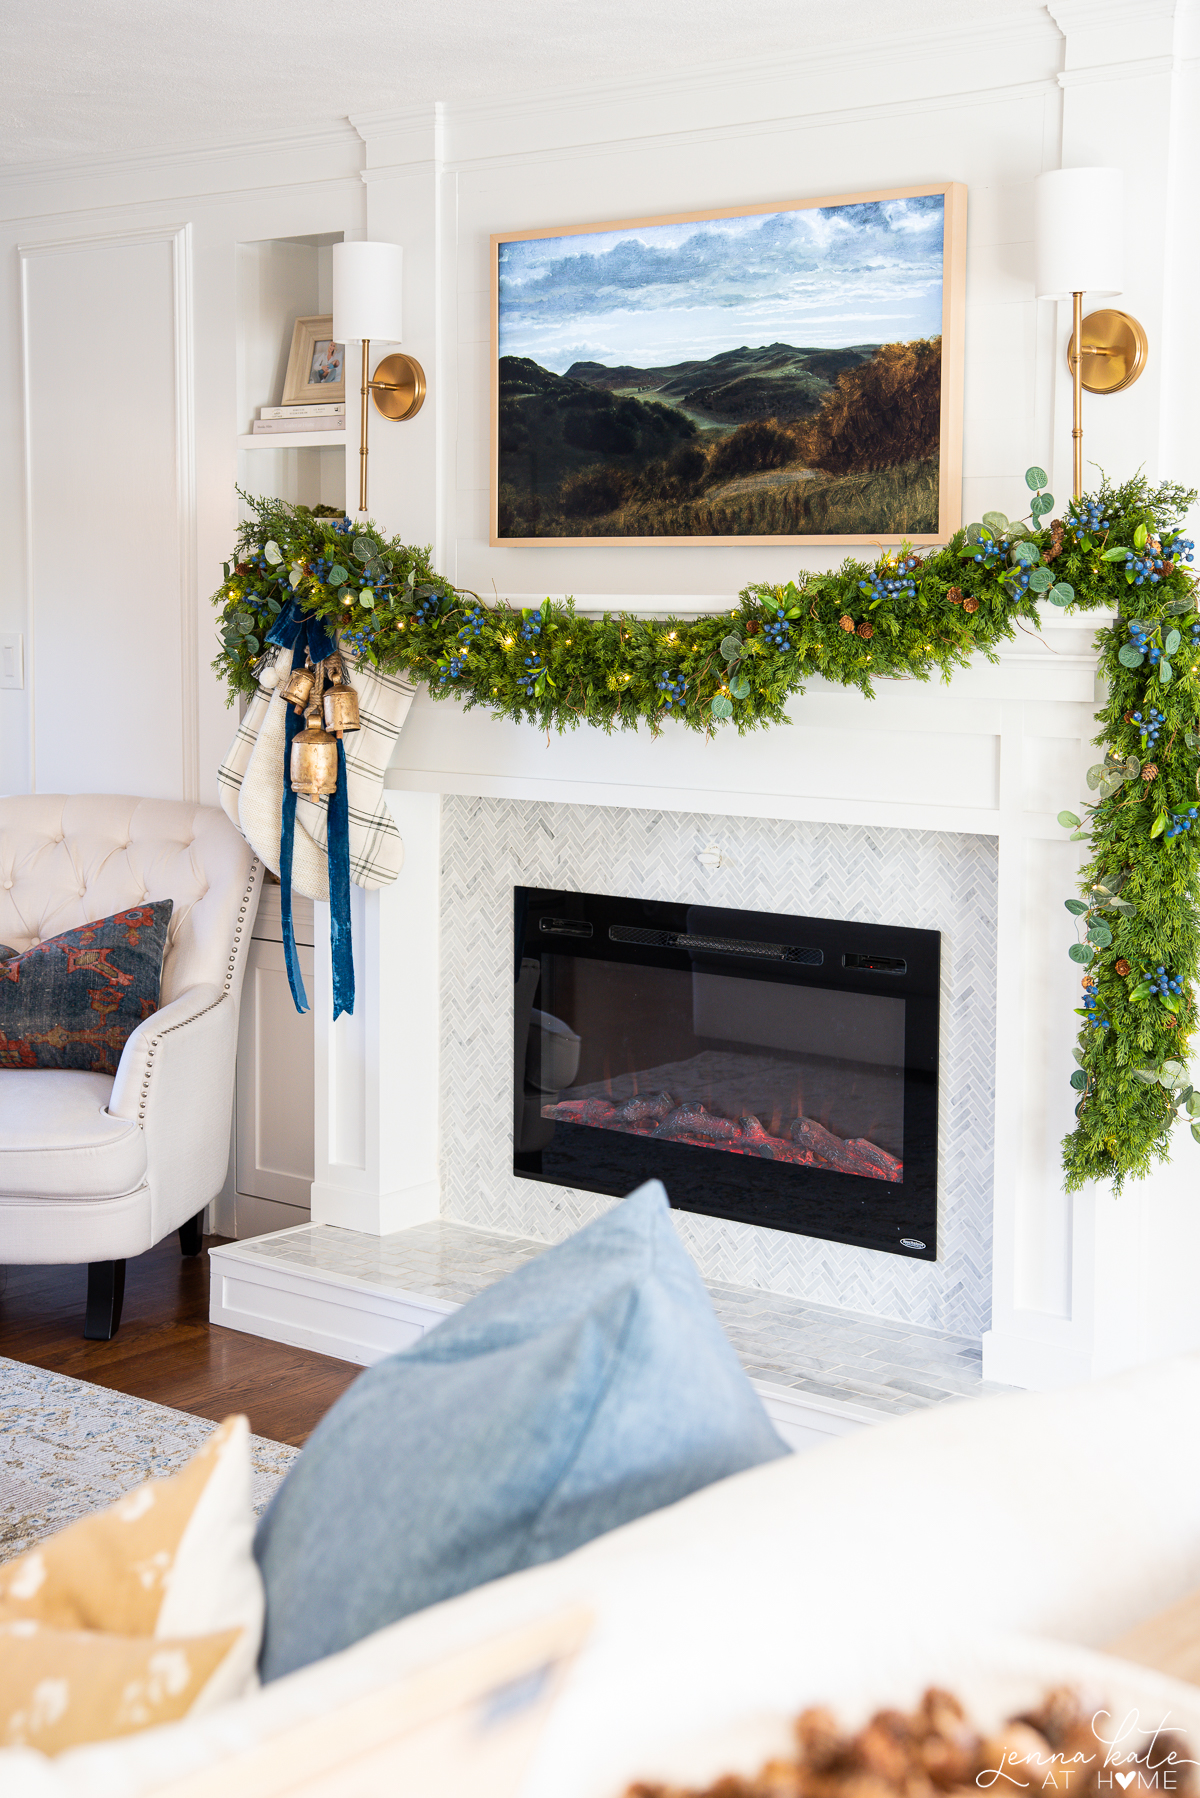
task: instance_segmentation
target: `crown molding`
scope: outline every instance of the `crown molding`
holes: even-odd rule
[[[0,167],[0,190],[63,181],[119,179],[132,175],[157,173],[192,167],[201,168],[250,157],[286,155],[326,149],[359,151],[362,141],[348,120],[341,120],[334,125],[302,133],[287,132],[234,141],[230,140],[136,153],[116,153],[64,160],[15,163]]]
[[[875,36],[868,45],[857,41],[823,45],[796,57],[733,59],[721,63],[577,86],[510,93],[499,99],[488,96],[351,115],[351,122],[365,143],[436,130],[452,134],[456,125],[488,125],[563,112],[577,116],[581,110],[608,108],[619,102],[647,103],[701,95],[710,91],[724,95],[744,84],[749,95],[781,80],[801,90],[825,86],[839,71],[856,81],[866,68],[894,68],[898,61],[915,62],[930,71],[929,90],[937,91],[939,78],[930,65],[965,55],[982,58],[1004,46],[1025,51],[1041,42],[1057,67],[1062,38],[1048,17],[1035,15],[932,29],[924,33],[900,32]],[[971,74],[980,91],[988,91],[987,70]],[[670,131],[654,136],[679,136]],[[961,69],[953,74],[961,82]]]

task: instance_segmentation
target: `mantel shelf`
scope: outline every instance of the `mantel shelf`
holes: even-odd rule
[[[324,431],[250,434],[240,434],[237,439],[238,449],[266,450],[317,447],[347,447],[347,431]]]

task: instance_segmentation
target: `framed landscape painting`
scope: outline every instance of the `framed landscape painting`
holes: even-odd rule
[[[966,187],[954,184],[493,236],[492,545],[497,546],[604,544],[846,544],[944,541],[960,524]]]

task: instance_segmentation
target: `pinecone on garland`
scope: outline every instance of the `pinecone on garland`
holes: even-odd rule
[[[963,602],[964,611],[969,614],[974,614],[979,608],[979,602],[978,598],[972,595],[968,595]]]
[[[848,614],[842,616],[839,621],[840,626],[845,632],[855,632],[855,624],[853,619]]]
[[[957,586],[952,586],[948,588],[946,597],[951,604],[956,606],[963,603],[964,597],[961,589]]]
[[[1119,977],[1124,978],[1128,976],[1131,970],[1130,964],[1123,958],[1119,958],[1114,965],[1114,971]]]
[[[1056,518],[1051,521],[1050,528],[1052,541],[1050,546],[1043,552],[1042,559],[1045,564],[1057,558],[1063,547],[1064,528],[1063,520]]]
[[[1150,763],[1144,766],[1142,770],[1141,777],[1144,782],[1149,782],[1156,778],[1159,771],[1157,765]]]
[[[745,621],[745,630],[747,635],[753,636],[759,634],[761,627],[760,621],[752,618]]]
[[[858,634],[861,639],[868,640],[874,636],[873,627],[865,621],[858,626]]]

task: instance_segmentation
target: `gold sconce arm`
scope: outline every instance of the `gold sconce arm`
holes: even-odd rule
[[[373,398],[378,411],[391,421],[405,421],[415,416],[420,410],[426,395],[426,378],[421,365],[413,358],[399,352],[382,358],[372,378],[369,369],[369,340],[364,340],[362,346],[362,373],[360,429],[360,514],[367,512],[367,477],[369,398]]]

